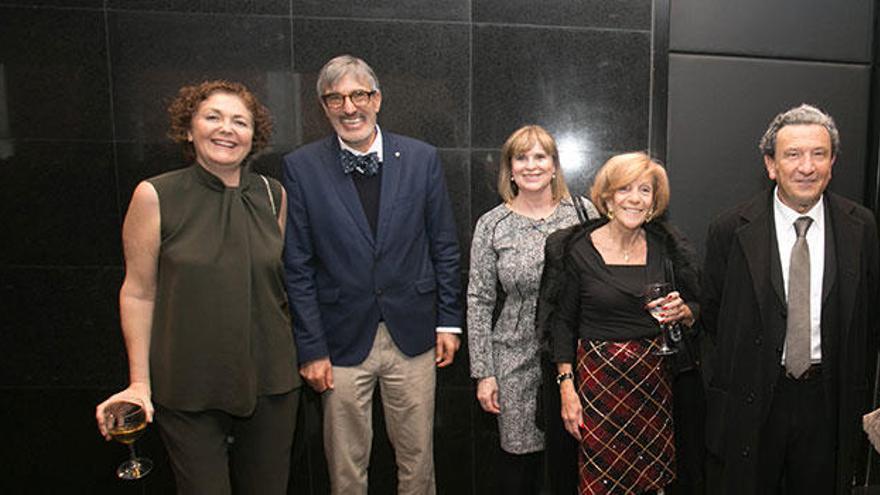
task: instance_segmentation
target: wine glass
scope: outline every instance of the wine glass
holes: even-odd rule
[[[659,356],[668,356],[676,353],[677,349],[669,346],[667,339],[668,326],[660,322],[664,317],[660,315],[663,311],[661,303],[649,309],[649,313],[657,320],[661,330],[661,347],[653,353]],[[672,285],[666,282],[654,282],[646,285],[643,294],[643,299],[646,305],[659,299],[663,298],[672,291]]]
[[[150,459],[137,456],[134,445],[135,441],[143,434],[147,426],[146,412],[141,405],[125,401],[115,401],[106,406],[104,412],[104,423],[108,432],[113,439],[128,446],[131,458],[119,465],[116,471],[117,477],[126,480],[135,480],[146,476],[152,469],[153,463]]]

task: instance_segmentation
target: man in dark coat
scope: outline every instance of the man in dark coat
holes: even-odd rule
[[[866,446],[860,427],[861,415],[870,410],[869,384],[877,352],[878,240],[875,219],[870,210],[826,190],[839,147],[839,135],[832,118],[815,107],[801,105],[775,117],[760,143],[768,175],[777,185],[722,214],[709,227],[704,271],[702,317],[706,330],[714,339],[715,347],[707,395],[707,445],[711,458],[708,468],[710,494],[845,494],[858,476]]]

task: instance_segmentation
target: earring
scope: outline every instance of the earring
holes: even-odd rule
[[[649,223],[652,219],[654,214],[654,210],[653,207],[648,210],[645,220],[645,223]]]
[[[554,172],[551,177],[552,179],[556,179],[556,175]]]
[[[614,215],[613,210],[609,209],[608,208],[606,215],[609,221],[614,219]]]

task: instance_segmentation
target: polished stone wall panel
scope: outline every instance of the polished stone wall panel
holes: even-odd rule
[[[439,154],[444,168],[446,184],[456,224],[461,254],[461,264],[463,268],[467,265],[469,257],[468,247],[470,246],[471,234],[471,228],[470,219],[471,215],[470,166],[470,153],[466,150],[439,149]]]
[[[871,67],[846,64],[830,64],[794,61],[672,54],[670,58],[669,133],[668,167],[672,192],[671,212],[676,223],[701,249],[707,225],[714,216],[770,185],[757,145],[775,114],[804,102],[817,105],[835,118],[840,133],[842,150],[834,166],[834,174],[829,188],[860,203],[864,198],[867,125],[867,105]]]
[[[110,117],[109,80],[106,62],[107,50],[105,44],[104,15],[99,11],[0,7],[0,100],[0,141],[11,138],[26,139],[106,140],[112,139]],[[6,153],[0,147],[0,158]]]
[[[79,9],[85,8],[90,9],[102,9],[105,0],[0,0],[0,6],[15,6],[31,8],[34,7],[49,7],[56,8]]]
[[[531,0],[473,0],[473,21],[481,23],[506,23],[544,25],[634,29],[651,30],[651,0],[581,0],[577,1],[565,0],[545,0],[538,2]]]
[[[291,457],[291,467],[288,493],[292,495],[311,494],[315,495],[329,493],[330,489],[329,478],[325,457],[321,424],[322,411],[321,396],[309,388],[304,386],[301,390],[296,429]]]
[[[159,144],[167,140],[168,118],[165,110],[181,86],[211,79],[226,79],[244,83],[268,106],[283,129],[291,129],[290,119],[296,110],[289,99],[294,83],[288,72],[290,57],[289,21],[282,18],[246,15],[181,14],[159,13],[113,12],[109,15],[109,25],[114,94],[115,124],[117,139]]]
[[[176,0],[107,0],[107,8],[115,10],[162,11],[191,12],[220,13],[253,14],[276,15],[284,16],[289,14],[290,6],[290,0],[190,0],[186,1]]]
[[[539,10],[520,0],[502,5],[495,0],[452,0],[448,2],[366,0],[318,2],[314,0],[142,0],[0,0],[0,54],[7,99],[0,101],[0,163],[13,193],[4,197],[0,209],[16,240],[1,255],[3,347],[15,357],[0,374],[0,401],[14,401],[22,407],[0,407],[0,422],[24,424],[4,446],[21,455],[11,467],[13,488],[24,483],[40,492],[115,493],[168,493],[174,490],[169,466],[155,428],[138,445],[159,464],[146,481],[122,486],[111,475],[125,451],[98,438],[92,420],[94,405],[126,383],[127,367],[119,325],[117,296],[123,275],[119,224],[138,181],[183,166],[179,146],[168,141],[166,107],[181,85],[215,77],[245,82],[272,111],[276,125],[271,148],[255,160],[252,169],[277,178],[281,173],[281,157],[294,148],[331,132],[313,90],[317,71],[330,57],[347,51],[364,58],[377,70],[383,88],[382,128],[429,142],[439,148],[461,246],[463,283],[467,281],[471,230],[478,215],[499,203],[494,184],[498,149],[512,130],[529,121],[545,125],[559,141],[563,167],[572,190],[583,189],[609,154],[647,146],[650,52],[650,3],[645,0],[568,3],[550,0]],[[435,427],[435,459],[438,493],[491,493],[497,481],[498,422],[476,404],[464,336],[453,366],[439,370]],[[321,437],[319,395],[304,393],[291,466],[290,493],[322,494],[330,491]],[[379,401],[374,403],[375,439],[370,468],[370,494],[394,493],[396,468]],[[21,400],[36,405],[47,396],[65,403],[64,414],[21,406]],[[39,468],[50,464],[54,454],[78,458],[46,475]],[[59,431],[66,440],[52,450]]]
[[[0,371],[0,387],[99,387],[112,388],[122,386],[127,378],[127,365],[117,309],[117,298],[122,279],[122,269],[115,267],[96,267],[74,268],[0,267],[3,282],[0,288],[0,312],[4,318],[1,347],[5,350],[4,365]]]
[[[363,59],[372,66],[378,77],[382,91],[382,104],[378,124],[392,132],[416,137],[440,148],[458,148],[468,146],[469,74],[469,28],[464,25],[435,23],[417,23],[307,19],[293,19],[294,71],[302,76],[301,93],[304,143],[316,140],[332,132],[317,98],[315,87],[318,72],[329,59],[337,55],[350,53]],[[365,38],[376,41],[364,44]]]
[[[499,462],[502,451],[500,447],[500,439],[497,416],[482,410],[478,403],[472,406],[473,449],[473,456],[479,466],[473,471],[474,483],[474,494],[487,494],[500,493],[499,480],[501,473]]]
[[[469,493],[489,493],[472,491],[472,481],[475,471],[482,469],[482,461],[473,456],[473,435],[471,417],[471,412],[476,403],[474,390],[469,387],[457,387],[439,386],[436,395],[436,409],[434,430],[435,460],[435,467],[438,495],[455,495]]]
[[[0,388],[0,422],[8,427],[4,429],[4,440],[0,445],[0,457],[3,461],[3,474],[0,478],[0,492],[10,494],[45,494],[66,493],[71,494],[156,495],[174,493],[174,479],[157,428],[151,425],[136,444],[138,453],[154,460],[154,469],[147,477],[136,481],[119,480],[115,475],[116,466],[128,457],[128,450],[123,444],[105,441],[98,433],[94,417],[95,405],[117,390],[110,389],[39,387],[35,388]]]
[[[530,123],[542,125],[562,144],[569,148],[586,150],[643,149],[647,147],[650,85],[650,35],[640,32],[572,30],[520,27],[476,26],[474,32],[472,146],[476,148],[499,148],[510,133],[521,126]]]
[[[5,236],[8,240],[0,254],[0,264],[9,265],[57,266],[62,265],[117,265],[121,263],[119,210],[113,164],[112,145],[97,143],[17,141],[5,146],[6,158],[0,157],[0,180],[8,191],[0,203],[0,216],[3,220]]]
[[[292,0],[292,11],[294,16],[329,17],[335,17],[361,19],[380,19],[450,21],[467,21],[470,17],[470,0],[445,0],[441,2],[433,0],[408,0],[404,2],[396,0],[359,0],[351,1],[329,0]]]
[[[499,168],[500,150],[485,149],[472,151],[471,158],[470,182],[471,192],[471,221],[469,226],[472,231],[481,216],[502,202],[501,198],[498,194],[497,181]]]
[[[734,2],[726,0],[675,0],[670,2],[670,49],[675,51],[834,61],[870,62],[875,2],[871,0],[850,0],[844,3],[821,0],[739,0]]]

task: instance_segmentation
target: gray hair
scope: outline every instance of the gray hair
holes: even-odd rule
[[[357,80],[367,79],[372,91],[379,91],[379,82],[373,70],[367,63],[360,59],[348,54],[335,57],[326,63],[320,71],[318,77],[316,85],[317,95],[320,101],[324,90],[332,86],[346,75],[351,75]]]
[[[775,153],[776,140],[779,130],[786,126],[793,125],[821,125],[828,131],[831,142],[831,156],[836,157],[839,151],[840,145],[839,133],[833,118],[815,106],[802,104],[777,115],[771,122],[759,143],[759,148],[764,156],[774,157]]]

